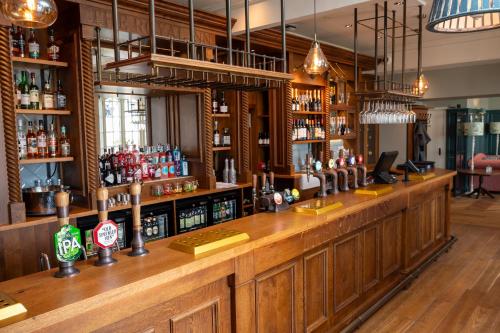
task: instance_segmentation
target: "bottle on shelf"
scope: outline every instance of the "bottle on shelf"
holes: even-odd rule
[[[48,153],[47,140],[47,134],[44,128],[44,124],[43,120],[39,120],[39,124],[37,133],[36,138],[37,144],[38,156],[39,158],[43,158],[47,157]]]
[[[223,91],[221,94],[221,101],[219,107],[219,109],[220,113],[227,114],[229,112],[227,102],[226,104],[224,93]]]
[[[35,31],[32,27],[30,30],[28,42],[28,51],[29,57],[35,59],[39,59],[40,57],[40,45],[36,35]]]
[[[54,95],[51,88],[50,81],[50,75],[49,78],[45,81],[42,92],[41,100],[42,104],[42,108],[46,110],[50,110],[55,109],[54,99]]]
[[[11,56],[18,57],[19,57],[20,52],[19,48],[18,31],[17,26],[13,25],[12,25],[10,29],[11,41],[10,48]]]
[[[22,119],[19,119],[18,122],[17,134],[18,148],[18,155],[19,159],[26,159],[28,156],[27,142],[27,138],[26,134],[24,130],[24,124]]]
[[[220,141],[220,134],[218,128],[218,122],[216,121],[214,121],[214,133],[213,146],[216,147],[220,146],[221,142]]]
[[[298,111],[296,106],[297,102],[296,95],[296,89],[292,89],[292,96],[291,107],[292,111]]]
[[[16,102],[15,106],[16,108],[20,108],[21,102],[21,92],[17,78],[17,74],[15,72],[14,76],[14,80],[13,85],[14,83],[14,89],[16,97]]]
[[[229,183],[234,184],[236,184],[237,180],[236,170],[235,167],[235,163],[234,158],[231,158],[230,163],[229,175],[228,176]]]
[[[53,122],[49,126],[49,130],[47,136],[48,156],[51,157],[57,157],[59,153],[58,150],[58,139]]]
[[[28,76],[27,72],[22,70],[21,75],[21,80],[18,87],[19,87],[20,95],[20,106],[18,106],[22,109],[29,109],[30,107],[30,94],[28,80],[27,76]]]
[[[213,114],[215,114],[219,112],[219,108],[218,104],[216,90],[212,91],[212,110]]]
[[[230,129],[228,128],[224,128],[223,133],[223,146],[227,147],[231,146],[231,142]]]
[[[70,142],[68,137],[67,136],[66,128],[63,124],[63,126],[61,126],[61,135],[59,140],[60,154],[63,157],[69,157],[71,154]]]
[[[57,89],[55,95],[56,108],[59,110],[63,110],[67,108],[67,99],[65,94],[64,93],[62,84],[61,80],[58,80],[57,83]]]
[[[26,40],[24,34],[23,28],[19,27],[17,29],[17,38],[19,50],[19,52],[18,56],[24,58],[26,55]]]
[[[227,158],[225,158],[225,166],[223,170],[223,182],[225,183],[229,183],[229,159]]]
[[[40,109],[39,87],[37,86],[36,81],[35,73],[31,73],[31,83],[29,87],[29,108],[32,109],[36,110]]]
[[[48,59],[51,60],[55,61],[59,60],[60,56],[60,47],[56,44],[55,40],[55,36],[54,29],[49,27],[48,32],[48,38],[47,51]]]
[[[37,136],[34,131],[32,122],[28,120],[28,128],[26,137],[27,143],[27,157],[30,158],[36,158],[38,155],[38,151]]]
[[[185,155],[182,156],[181,165],[181,175],[184,176],[188,176],[189,174],[189,165]]]

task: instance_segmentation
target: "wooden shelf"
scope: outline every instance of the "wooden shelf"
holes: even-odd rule
[[[332,136],[332,140],[349,140],[356,139],[357,137],[356,133],[349,133],[351,134],[343,135],[334,135]]]
[[[324,140],[302,140],[298,141],[293,141],[293,144],[310,144],[319,143],[323,143],[326,141]]]
[[[230,151],[231,149],[230,145],[229,147],[213,147],[212,150],[215,151]]]
[[[330,106],[330,109],[334,111],[342,111],[355,112],[357,107],[349,105],[345,104],[335,104]]]
[[[45,158],[25,159],[19,160],[19,164],[22,165],[38,164],[47,163],[69,162],[70,162],[74,160],[74,158],[72,157],[57,157],[53,158]]]
[[[39,110],[29,109],[15,109],[16,114],[25,114],[44,115],[70,115],[72,111],[66,110],[47,110],[43,109]]]
[[[155,184],[162,183],[166,183],[170,181],[174,182],[177,181],[181,181],[192,180],[195,178],[192,176],[180,176],[178,177],[165,178],[153,179],[147,179],[142,181],[142,184],[145,185]],[[124,188],[129,188],[130,184],[131,183],[127,183],[125,184],[110,186],[105,187],[110,190]]]
[[[22,58],[23,57],[12,57],[12,61],[18,63],[31,64],[46,67],[44,66],[53,67],[68,67],[68,63],[67,62],[55,61],[44,59],[34,59],[26,57]]]
[[[323,115],[327,114],[325,112],[315,111],[292,111],[292,115]]]
[[[259,117],[264,118],[269,118],[270,116],[266,114],[267,115],[263,114],[258,114],[260,115],[256,115]]]
[[[218,118],[230,118],[231,114],[229,113],[216,113],[211,115],[213,116],[211,117]]]
[[[267,148],[271,145],[267,144],[260,144],[258,146],[263,148]]]

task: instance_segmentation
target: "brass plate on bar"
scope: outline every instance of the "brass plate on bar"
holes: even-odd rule
[[[191,235],[187,235],[170,243],[169,248],[191,254],[197,255],[216,249],[239,242],[249,240],[250,238],[248,234],[240,231],[224,229],[216,229]]]
[[[372,184],[365,188],[359,188],[355,190],[355,194],[363,195],[380,196],[389,193],[393,191],[393,187],[391,185],[379,184]]]
[[[299,213],[311,215],[321,215],[342,207],[343,207],[343,203],[338,201],[333,203],[323,200],[316,200],[311,202],[310,202],[294,207],[294,212]]]
[[[4,293],[0,293],[0,327],[8,325],[15,321],[15,317],[27,312],[27,310],[22,304],[15,301]]]
[[[411,181],[415,181],[420,180],[418,181],[426,180],[430,179],[436,176],[436,174],[431,172],[423,174],[409,174],[409,180]]]

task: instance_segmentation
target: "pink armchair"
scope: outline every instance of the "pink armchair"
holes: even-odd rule
[[[474,165],[475,169],[484,169],[488,166],[491,166],[495,170],[500,170],[500,156],[492,155],[487,155],[483,153],[479,153],[474,156]],[[495,176],[489,176],[483,178],[483,187],[490,191],[500,191],[500,174]],[[474,177],[474,188],[480,183],[478,177]],[[469,168],[471,163],[469,159]]]

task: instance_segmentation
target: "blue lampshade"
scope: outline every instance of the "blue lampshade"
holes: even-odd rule
[[[468,32],[492,29],[500,27],[500,0],[434,0],[429,17],[429,21],[426,27],[430,32]]]

